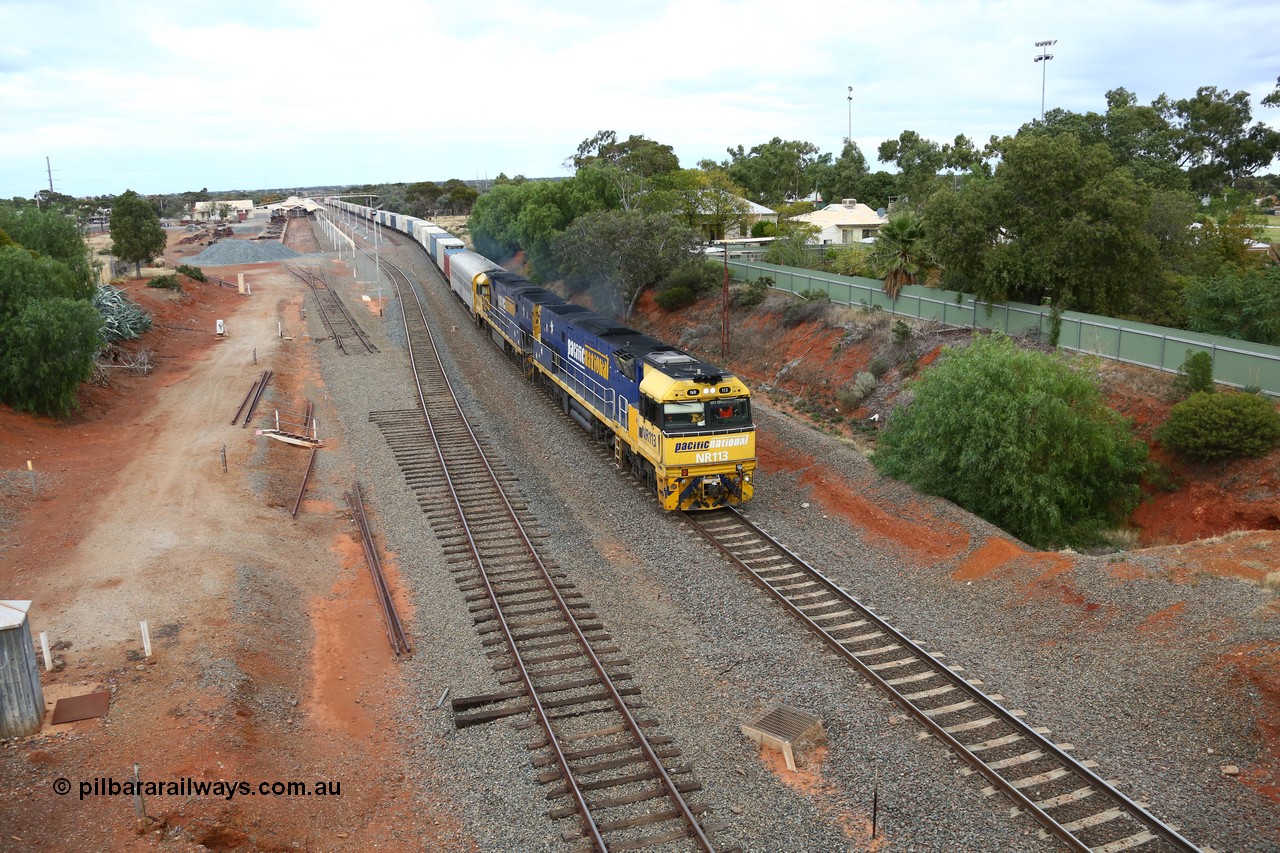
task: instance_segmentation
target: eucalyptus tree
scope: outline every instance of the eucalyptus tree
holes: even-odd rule
[[[620,142],[615,131],[603,129],[581,143],[575,153],[565,164],[580,172],[586,170],[595,171],[604,176],[617,193],[619,204],[623,210],[633,210],[652,179],[679,170],[679,161],[671,146],[635,134]]]
[[[136,273],[140,275],[141,262],[152,260],[165,249],[166,236],[155,210],[148,201],[130,189],[113,200],[109,222],[114,254],[122,260],[135,263]]]

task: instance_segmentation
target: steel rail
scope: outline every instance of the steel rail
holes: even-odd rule
[[[270,379],[273,374],[273,370],[265,370],[246,412],[245,413],[242,428],[246,427],[250,421],[265,389]]]
[[[388,586],[365,509],[360,485],[356,481],[346,496],[358,529],[369,567],[376,596],[383,614],[386,631],[393,653],[397,656],[405,655],[411,653],[411,646],[395,606],[394,599]]]
[[[305,283],[311,290],[320,309],[319,313],[323,324],[338,348],[344,355],[348,353],[340,335],[333,326],[325,306],[314,283],[300,271],[286,264],[286,269]]]
[[[498,597],[478,549],[445,460],[444,452],[431,419],[418,371],[408,321],[408,312],[401,310],[419,402],[437,452],[455,509],[478,565],[484,587],[498,617],[499,628],[509,648],[533,710],[564,773],[564,780],[577,806],[585,827],[585,833],[599,850],[606,852],[608,848],[562,746],[556,735],[508,624],[498,603]],[[668,797],[678,810],[687,832],[703,851],[713,851],[714,847],[633,715],[606,672],[603,664],[590,645],[519,520],[504,490],[498,485],[497,491],[503,508],[544,579],[544,583],[567,620],[584,652],[636,743],[654,769]],[[413,297],[434,358],[439,362],[439,355],[422,305],[408,277],[397,267],[391,266],[404,277]],[[441,370],[441,377],[466,430],[478,449],[480,442],[462,410],[447,375]],[[499,478],[482,452],[479,457],[496,486]],[[405,304],[398,279],[392,278],[401,305]]]
[[[737,508],[725,507],[714,515],[728,514],[807,573],[843,605],[858,612],[873,625],[972,698],[1039,749],[1043,750],[1093,787],[1123,806],[1130,817],[1179,851],[1200,853],[1199,848],[1102,779],[973,685],[969,683],[823,574],[750,521]],[[742,570],[810,630],[819,635],[830,648],[860,671],[864,676],[999,790],[1034,817],[1048,833],[1072,850],[1087,853],[1092,849],[975,754],[969,748],[846,647],[758,572],[733,553],[705,524],[712,514],[685,513],[684,517],[708,542]]]
[[[353,333],[369,353],[378,352],[378,348],[370,341],[344,303],[330,284],[327,274],[320,268],[318,272],[312,269],[306,270],[312,277],[318,278],[332,298],[333,304],[349,325]]]
[[[250,398],[256,390],[260,379],[253,382],[244,399],[240,405],[230,424],[234,426],[239,420],[249,402]]]
[[[292,510],[291,517],[296,518],[306,490],[307,485],[313,469],[318,447],[314,444],[311,448],[308,464],[301,483],[298,495]],[[312,402],[308,400],[303,417],[302,433],[305,435],[312,420],[314,406]]]

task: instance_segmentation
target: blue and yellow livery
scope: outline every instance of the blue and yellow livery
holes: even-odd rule
[[[426,221],[380,212],[385,225],[406,232],[425,247],[479,327],[486,329],[492,340],[525,369],[527,378],[549,391],[569,416],[600,441],[610,446],[617,461],[650,487],[665,510],[711,509],[744,503],[752,497],[756,467],[755,435],[749,390],[737,377],[615,320],[574,304],[473,252],[463,251],[460,242]],[[363,217],[376,215],[371,209],[334,198],[329,204]]]

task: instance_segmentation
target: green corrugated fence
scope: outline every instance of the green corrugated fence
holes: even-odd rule
[[[1067,311],[1062,314],[1058,347],[1169,372],[1177,372],[1191,350],[1210,353],[1215,381],[1235,388],[1256,387],[1271,396],[1280,397],[1280,347],[1270,346],[1089,314]],[[1027,335],[1047,343],[1051,328],[1050,308],[1019,303],[984,303],[966,294],[914,285],[904,286],[895,302],[884,295],[881,281],[730,258],[728,263],[735,278],[749,280],[770,275],[776,288],[796,293],[812,290],[825,292],[833,303],[886,311],[894,315],[937,321],[954,326],[1000,330],[1012,335]]]

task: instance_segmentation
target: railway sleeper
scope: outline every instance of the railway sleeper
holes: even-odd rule
[[[558,667],[540,671],[534,674],[537,677],[545,677],[570,674],[574,672],[589,671],[594,671],[593,667],[584,662],[580,664]],[[607,676],[613,681],[625,681],[633,679],[633,675],[626,670],[618,669],[617,665],[603,663]],[[511,673],[499,676],[499,684],[506,684],[517,683],[523,680],[521,676]]]
[[[575,767],[575,776],[579,777],[640,764],[648,764],[648,758],[641,753]],[[540,774],[538,781],[542,784],[547,784],[563,779],[564,774],[561,768],[557,767]],[[680,756],[680,750],[672,748],[654,750],[658,758],[672,758]],[[624,748],[634,751],[640,749],[634,745]]]
[[[658,778],[657,769],[649,768],[635,773],[592,781],[579,781],[577,787],[584,792],[608,790],[612,788],[652,781]],[[559,799],[570,795],[570,789],[567,783],[554,788],[547,793],[546,798],[550,800]],[[668,775],[681,774],[687,774],[693,772],[689,766],[676,766],[666,768]]]
[[[633,751],[639,748],[633,741],[628,743],[609,744],[586,749],[565,751],[564,755],[567,760],[576,760],[627,751]],[[673,737],[657,735],[647,739],[650,745],[655,747],[656,754],[661,758],[672,758],[681,756],[679,748],[666,746],[672,742]],[[536,758],[532,763],[535,768],[548,766],[557,762],[557,758],[553,755],[547,755]]]
[[[532,645],[525,651],[535,651],[554,648],[558,646],[572,645],[577,648],[576,637],[562,637],[552,644]],[[593,645],[593,650],[597,656],[602,657],[606,655],[619,654],[621,650],[614,646],[608,646],[597,648]],[[486,656],[492,659],[510,657],[510,650],[505,648],[497,648],[486,651]],[[524,657],[526,663],[537,658]],[[581,652],[573,651],[572,656],[578,656]]]
[[[557,611],[559,606],[552,602],[540,603],[514,608],[504,609],[504,613],[509,617],[518,617]],[[579,618],[598,619],[594,611],[584,610],[591,605],[583,599],[565,603],[568,608],[574,611]],[[495,618],[492,607],[479,607],[472,605],[469,610],[477,624]]]
[[[575,649],[570,651],[554,653],[547,655],[533,656],[527,655],[521,657],[527,667],[538,666],[544,664],[582,658],[581,652]],[[631,665],[631,661],[626,658],[620,658],[604,660],[605,656],[618,653],[618,649],[593,649],[606,667],[622,667]],[[514,660],[492,663],[492,670],[499,672],[510,670],[515,668]]]
[[[513,634],[514,640],[518,643],[524,643],[532,640],[563,636],[574,636],[568,626],[566,626],[521,634]],[[611,635],[605,632],[600,624],[596,624],[579,626],[589,642],[608,641],[612,639]],[[481,641],[482,646],[490,646],[507,643],[505,636],[485,636]]]
[[[666,792],[660,787],[616,797],[595,799],[591,804],[594,809],[614,808],[666,797]],[[551,819],[560,819],[573,816],[577,814],[576,806],[570,804],[550,809],[547,814]],[[694,780],[675,783],[676,790],[681,793],[692,793],[702,789],[702,784]]]
[[[558,739],[561,743],[570,743],[615,735],[631,731],[626,724],[616,724],[614,725],[585,732],[561,735]],[[636,720],[636,727],[644,729],[658,727],[657,720],[652,719]],[[533,750],[546,748],[550,744],[544,739],[527,743],[526,748]],[[646,739],[651,743],[663,743],[670,742],[670,738],[663,736],[652,736]],[[538,725],[535,721],[529,720],[517,724],[517,728],[526,728]]]
[[[670,820],[681,820],[682,816],[679,811],[673,809],[649,813],[635,817],[608,822],[596,822],[597,829],[602,832],[614,832],[626,829],[639,827]],[[580,830],[567,830],[561,834],[562,840],[568,842],[578,840],[584,837],[584,833]],[[707,806],[702,804],[697,806],[689,805],[690,812],[695,815],[703,815],[707,810]],[[611,844],[610,851],[622,849]]]

